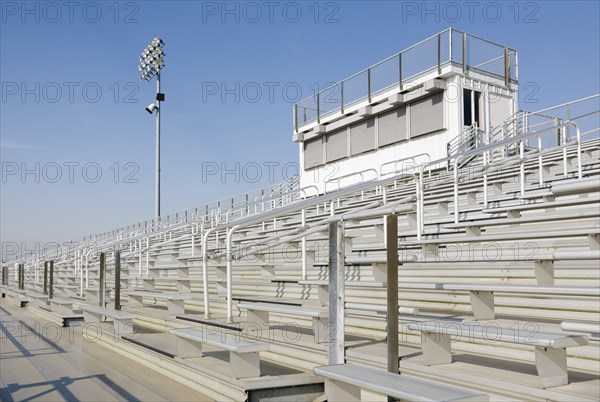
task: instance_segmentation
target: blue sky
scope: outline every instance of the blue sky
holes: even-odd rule
[[[284,164],[297,162],[297,146],[292,141],[292,106],[300,94],[305,97],[332,81],[338,81],[441,30],[452,27],[516,48],[519,52],[520,83],[522,89],[521,108],[532,110],[599,93],[600,10],[598,1],[460,2],[382,2],[372,1],[278,2],[116,1],[44,2],[1,1],[0,54],[1,107],[0,114],[2,176],[1,205],[1,243],[30,249],[48,242],[61,242],[153,217],[154,210],[154,118],[143,109],[154,99],[154,82],[139,82],[137,67],[139,54],[157,34],[165,40],[166,67],[162,75],[163,92],[167,95],[162,110],[162,212],[170,213],[282,180]],[[208,165],[240,171],[242,177],[213,175],[202,179]],[[262,181],[244,180],[243,169],[249,164],[261,166]],[[279,163],[274,169],[275,177],[270,178],[268,164]]]

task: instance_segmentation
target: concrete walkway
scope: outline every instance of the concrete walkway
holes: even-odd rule
[[[25,308],[19,308],[3,299],[0,302],[0,400],[5,401],[178,401],[211,401],[207,397],[187,387],[166,378],[91,341],[82,338],[82,327],[63,328],[58,325],[42,319]]]

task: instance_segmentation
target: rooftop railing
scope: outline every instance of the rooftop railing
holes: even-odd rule
[[[300,126],[314,122],[320,123],[321,119],[338,112],[343,114],[345,110],[366,100],[370,102],[373,97],[386,92],[395,87],[402,90],[420,77],[435,71],[441,74],[442,68],[448,65],[452,65],[462,68],[463,73],[473,71],[493,76],[504,81],[505,85],[518,81],[518,63],[516,50],[455,29],[449,28],[418,43],[378,63],[316,93],[294,104],[294,127],[297,133]]]

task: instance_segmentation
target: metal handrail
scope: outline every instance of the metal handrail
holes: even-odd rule
[[[327,192],[327,184],[334,182],[334,181],[337,182],[337,187],[336,191],[340,191],[340,186],[341,180],[351,177],[359,175],[361,178],[361,182],[364,182],[364,174],[371,171],[375,173],[375,177],[374,181],[379,179],[379,175],[376,169],[372,168],[370,168],[357,172],[355,172],[340,176],[327,180],[324,184],[324,190],[326,194]]]
[[[416,158],[423,156],[425,156],[428,158],[428,162],[431,162],[431,157],[429,153],[421,153],[412,156],[393,161],[386,162],[380,165],[379,176],[380,177],[382,177],[391,174],[396,174],[398,173],[397,168],[397,164],[403,162],[407,160],[412,160],[416,165]],[[393,164],[394,168],[393,172],[389,173],[383,173],[383,167],[387,165],[390,165]]]

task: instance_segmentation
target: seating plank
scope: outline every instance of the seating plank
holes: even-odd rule
[[[314,337],[315,343],[321,343],[328,332],[328,321],[329,313],[328,309],[323,307],[298,306],[268,303],[237,303],[238,309],[247,310],[247,318],[249,322],[254,322],[262,326],[266,326],[269,322],[269,313],[276,313],[307,317],[312,317]]]
[[[452,363],[451,342],[459,340],[471,342],[475,339],[535,346],[535,362],[541,384],[544,388],[567,385],[568,383],[567,360],[566,347],[584,346],[588,344],[588,338],[582,335],[558,332],[540,331],[533,326],[530,330],[494,325],[493,329],[473,323],[448,322],[414,322],[408,324],[408,329],[422,332],[421,347],[427,364],[431,365]]]
[[[487,394],[460,388],[435,381],[387,372],[383,370],[355,364],[342,364],[338,365],[314,367],[315,374],[320,375],[331,381],[326,381],[325,390],[329,402],[360,400],[360,388],[366,389],[404,400],[429,402],[440,401],[486,401],[490,399]],[[336,384],[336,382],[350,385],[350,387]]]
[[[232,335],[224,333],[212,333],[206,332],[198,328],[190,327],[189,328],[173,329],[169,331],[172,335],[177,336],[177,357],[182,358],[202,357],[202,345],[206,344],[229,351],[229,360],[232,371],[236,378],[251,378],[260,376],[260,363],[259,352],[269,350],[269,345],[265,343],[241,338],[240,335]]]

